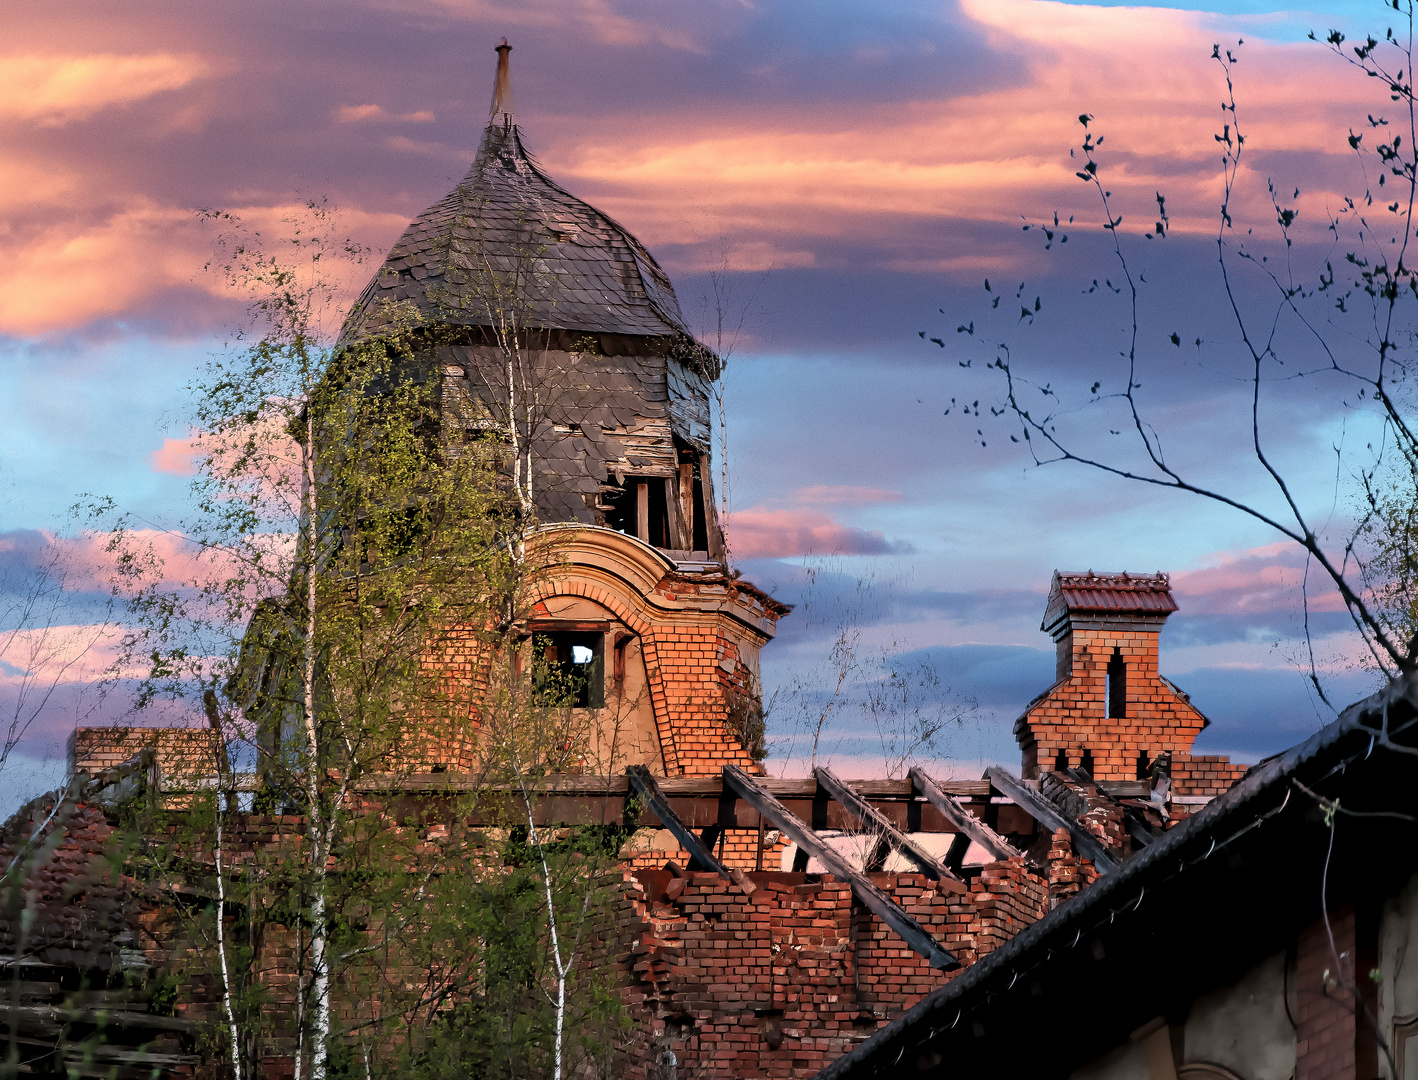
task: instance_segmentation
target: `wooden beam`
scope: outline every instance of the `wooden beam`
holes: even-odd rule
[[[1099,874],[1105,874],[1117,868],[1117,862],[1096,837],[1080,821],[1067,819],[1046,798],[1000,767],[992,767],[986,770],[986,776],[997,790],[1023,808],[1041,824],[1052,832],[1062,828],[1069,832],[1076,853],[1082,857],[1091,860]]]
[[[819,783],[833,798],[865,824],[876,830],[881,839],[915,863],[925,875],[935,880],[946,878],[958,881],[959,877],[908,836],[897,830],[895,826],[828,768],[820,766],[813,771]]]
[[[679,466],[678,489],[679,505],[686,539],[685,548],[694,549],[694,530],[695,512],[693,494],[693,464],[682,462]]]
[[[636,510],[636,530],[638,539],[647,544],[651,543],[649,528],[649,494],[648,483],[643,479],[635,482]]]
[[[670,548],[688,551],[692,548],[692,532],[687,536],[682,504],[677,491],[678,477],[666,477],[663,482],[664,488]]]
[[[626,768],[626,773],[632,786],[640,795],[648,807],[690,855],[690,869],[716,873],[728,880],[730,876],[727,870],[722,866],[692,829],[686,826],[670,807],[656,780],[642,764]]]
[[[516,784],[490,784],[475,774],[445,772],[417,774],[368,774],[360,783],[360,790],[452,791],[521,793]],[[538,789],[540,795],[625,795],[630,789],[630,782],[625,775],[548,774]],[[853,786],[860,796],[872,802],[908,803],[917,801],[919,796],[911,780],[867,779],[856,781]],[[662,790],[669,798],[684,797],[718,798],[723,789],[722,776],[656,778]],[[815,777],[791,778],[757,777],[760,786],[781,798],[813,799],[817,794],[819,785]],[[961,798],[987,799],[993,793],[989,780],[945,780],[938,783],[942,791]],[[1140,798],[1148,798],[1145,790]]]
[[[993,858],[1003,860],[1019,854],[1019,850],[988,825],[973,814],[956,798],[945,793],[933,779],[918,768],[913,767],[907,775],[921,792],[961,834],[984,848]]]
[[[739,886],[748,894],[754,893],[758,886],[741,871],[726,867],[715,858],[709,845],[681,820],[668,803],[656,779],[644,765],[627,767],[626,772],[632,786],[640,795],[665,828],[673,834],[684,849],[690,853],[690,869],[715,873]]]
[[[839,879],[849,883],[856,898],[890,927],[915,951],[927,959],[931,966],[940,970],[955,970],[961,966],[959,960],[941,945],[911,916],[829,846],[805,823],[790,811],[737,765],[726,765],[723,769],[724,783],[782,832],[826,866]]]

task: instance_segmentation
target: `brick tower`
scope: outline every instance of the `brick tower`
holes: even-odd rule
[[[1150,765],[1163,751],[1171,754],[1173,775],[1181,787],[1204,789],[1210,779],[1228,787],[1240,770],[1222,758],[1193,758],[1192,741],[1211,722],[1191,704],[1187,695],[1158,673],[1159,635],[1166,618],[1177,609],[1166,574],[1094,573],[1054,573],[1041,629],[1050,634],[1057,646],[1056,682],[1028,706],[1013,728],[1022,752],[1022,772],[1027,777],[1037,777],[1042,770],[1084,767],[1097,780],[1130,780],[1146,777]]]
[[[409,224],[351,309],[340,334],[343,345],[379,339],[411,311],[417,312],[422,342],[415,358],[439,396],[444,422],[510,440],[514,428],[525,446],[542,536],[555,544],[557,571],[538,584],[538,602],[527,628],[581,684],[575,708],[586,710],[592,737],[586,769],[619,776],[627,765],[645,765],[660,776],[715,775],[728,762],[759,772],[764,749],[758,654],[788,609],[731,572],[715,504],[710,416],[711,386],[721,373],[720,359],[693,337],[665,270],[627,228],[558,185],[528,152],[512,115],[505,44],[499,48],[499,110],[485,127],[475,159],[460,184]],[[76,768],[90,768],[164,738],[148,732],[84,728],[70,751]],[[238,706],[261,713],[278,743],[299,719],[283,693],[258,679]],[[435,772],[469,769],[468,746],[432,739],[424,754]]]

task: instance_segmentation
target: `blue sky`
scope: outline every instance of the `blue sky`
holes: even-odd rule
[[[1386,25],[1383,5],[1351,3],[1301,11],[1252,2],[1212,8],[1009,2],[841,4],[716,2],[690,9],[594,0],[501,7],[416,0],[351,5],[79,4],[17,13],[0,65],[8,84],[0,168],[0,533],[8,566],[28,566],[22,535],[66,528],[65,511],[85,492],[106,494],[155,523],[181,517],[187,482],[159,452],[187,435],[185,385],[242,315],[201,268],[212,241],[193,210],[218,205],[270,223],[303,194],[326,194],[346,209],[351,228],[379,251],[462,174],[485,111],[496,39],[510,37],[518,114],[529,144],[558,181],[631,227],[668,268],[689,317],[702,315],[708,268],[727,265],[746,305],[745,332],[726,375],[733,499],[745,575],[789,601],[801,600],[803,563],[824,558],[843,587],[867,573],[893,582],[866,639],[936,665],[978,710],[947,750],[962,771],[1017,759],[1008,725],[1052,676],[1052,646],[1037,626],[1054,568],[1174,572],[1181,610],[1162,637],[1162,666],[1214,721],[1198,748],[1253,759],[1298,739],[1325,719],[1301,675],[1300,561],[1263,525],[1216,505],[1062,465],[1036,467],[989,409],[1000,382],[983,368],[1003,341],[1029,377],[1071,397],[1061,416],[1080,444],[1130,459],[1107,408],[1085,405],[1093,381],[1116,388],[1129,313],[1114,294],[1087,288],[1116,274],[1096,207],[1073,175],[1078,113],[1092,113],[1135,271],[1144,276],[1141,397],[1174,459],[1198,477],[1273,505],[1274,495],[1246,456],[1244,364],[1215,270],[1220,72],[1209,58],[1211,42],[1246,38],[1236,80],[1251,144],[1236,208],[1275,247],[1265,180],[1302,191],[1293,262],[1307,273],[1334,253],[1324,217],[1363,185],[1344,134],[1388,102],[1305,32]],[[1354,498],[1332,448],[1361,446],[1370,423],[1335,382],[1312,378],[1267,386],[1267,438],[1306,506],[1340,535]],[[1371,688],[1343,620],[1319,589],[1317,653],[1338,702]],[[763,661],[769,690],[820,664],[831,617],[798,631],[789,619]],[[73,718],[57,711],[21,750],[27,762],[54,758]],[[1074,213],[1070,243],[1046,252],[1021,226]],[[1158,189],[1167,192],[1173,235],[1146,241]],[[845,767],[873,770],[869,741],[849,736],[840,750]],[[1273,303],[1252,274],[1240,294],[1252,316]],[[1309,346],[1289,329],[1280,340],[1297,367],[1314,362]],[[985,417],[961,417],[958,405],[978,399]],[[1335,326],[1361,352],[1363,334]]]

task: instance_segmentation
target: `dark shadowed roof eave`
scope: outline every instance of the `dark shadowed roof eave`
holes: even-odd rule
[[[1417,672],[1398,677],[1381,691],[1345,709],[1340,718],[1304,742],[1254,767],[1244,779],[1157,841],[1050,912],[928,996],[817,1074],[814,1080],[842,1080],[847,1077],[872,1075],[866,1070],[891,1063],[876,1060],[878,1055],[921,1045],[951,1027],[954,1010],[971,1007],[973,995],[993,992],[983,988],[1004,971],[1018,968],[1035,955],[1057,945],[1117,901],[1115,915],[1137,907],[1133,896],[1148,886],[1151,876],[1168,876],[1190,845],[1207,843],[1220,847],[1269,818],[1254,816],[1254,803],[1276,794],[1298,770],[1331,756],[1342,761],[1346,741],[1354,741],[1356,750],[1365,744],[1364,735],[1396,700],[1418,704],[1418,676]]]

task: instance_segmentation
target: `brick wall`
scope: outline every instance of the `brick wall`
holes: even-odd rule
[[[1074,628],[1058,638],[1058,681],[1031,704],[1015,723],[1015,734],[1021,748],[1023,775],[1033,778],[1054,767],[1061,751],[1070,768],[1090,759],[1095,780],[1137,780],[1143,757],[1149,763],[1164,751],[1171,752],[1174,795],[1215,795],[1224,792],[1244,774],[1245,768],[1221,756],[1192,757],[1190,748],[1207,721],[1184,693],[1158,673],[1158,632],[1131,623],[1100,629]],[[1126,716],[1107,716],[1107,668],[1116,647],[1126,663]]]
[[[554,619],[559,611],[575,610],[611,622],[613,636],[622,628],[635,639],[644,668],[645,692],[642,708],[658,744],[654,759],[645,761],[655,773],[668,776],[716,775],[730,761],[758,774],[763,770],[735,735],[730,724],[730,701],[735,695],[756,694],[759,650],[772,638],[777,620],[788,610],[747,583],[717,574],[687,574],[667,569],[659,554],[623,534],[600,529],[569,532],[558,542],[556,566],[535,583],[536,610]],[[627,762],[613,760],[597,771],[619,772]]]
[[[1336,962],[1322,921],[1303,931],[1298,940],[1295,978],[1296,994],[1297,1050],[1296,1080],[1356,1080],[1355,1041],[1356,1029],[1355,1014],[1336,974]],[[1355,942],[1355,917],[1352,909],[1331,916],[1331,927],[1339,957],[1339,969],[1346,979],[1352,970]]]
[[[631,1080],[654,1080],[667,1051],[676,1056],[678,1075],[705,1079],[809,1076],[954,976],[934,970],[871,913],[854,903],[849,885],[828,875],[769,873],[750,875],[759,887],[751,896],[713,874],[693,874],[672,886],[668,871],[627,872],[605,940],[623,952],[624,1000],[636,1024],[620,1075]],[[873,880],[968,966],[1041,917],[1049,907],[1050,883],[1018,858],[985,866],[962,892],[958,886],[941,887],[919,875],[873,875]],[[1077,874],[1065,839],[1059,854]]]
[[[161,775],[166,778],[207,777],[216,775],[216,733],[208,728],[85,727],[76,729],[70,737],[68,745],[68,761],[71,772],[83,771],[93,775],[115,767],[135,757],[145,748],[154,749]]]
[[[1174,789],[1178,794],[1215,796],[1224,793],[1244,776],[1247,769],[1246,765],[1231,762],[1228,757],[1219,755],[1190,756],[1174,757],[1172,772]]]
[[[757,828],[727,828],[713,851],[724,866],[744,871],[777,871],[781,869],[782,853],[792,842],[780,834],[772,843],[763,848],[760,865],[758,853],[760,840]],[[669,830],[646,828],[638,831],[621,851],[624,864],[630,869],[661,869],[670,859],[687,868],[689,861],[688,852],[681,848]]]

